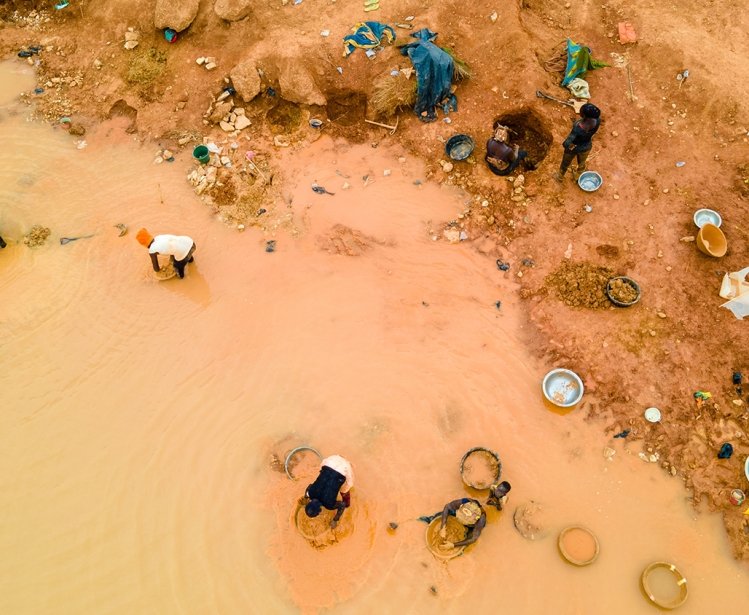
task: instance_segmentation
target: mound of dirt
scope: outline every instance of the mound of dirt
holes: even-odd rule
[[[31,248],[43,245],[51,232],[49,228],[38,225],[33,225],[29,233],[24,236],[24,244]]]
[[[611,269],[585,262],[575,263],[566,261],[553,272],[545,278],[545,285],[552,289],[560,300],[571,307],[580,307],[596,309],[602,309],[610,307],[611,303],[606,295],[606,288],[608,281],[614,274]]]

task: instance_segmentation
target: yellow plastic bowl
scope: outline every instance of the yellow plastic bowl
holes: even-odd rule
[[[721,230],[713,224],[707,223],[702,226],[699,231],[696,238],[696,244],[699,250],[705,254],[712,257],[721,257],[725,255],[727,251],[727,241],[725,236]]]

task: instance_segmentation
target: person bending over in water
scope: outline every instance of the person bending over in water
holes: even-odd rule
[[[510,483],[504,480],[503,482],[490,486],[490,495],[486,503],[493,506],[501,512],[508,499],[508,494],[511,489]]]
[[[447,541],[443,544],[449,549],[453,547],[466,546],[471,544],[477,541],[486,524],[486,513],[481,505],[477,500],[468,498],[463,498],[454,500],[445,505],[441,517],[441,522],[440,537],[445,538],[447,531],[446,524],[448,515],[453,515],[461,524],[467,528],[467,534],[465,539],[454,543]]]
[[[170,255],[172,263],[180,278],[184,278],[186,264],[194,261],[193,254],[196,248],[194,241],[189,236],[163,235],[151,236],[145,228],[141,228],[138,232],[136,236],[137,241],[142,245],[148,248],[153,268],[156,273],[160,271],[158,259],[159,254]]]
[[[344,511],[351,504],[350,491],[354,484],[354,478],[351,464],[345,459],[338,455],[332,455],[322,460],[319,474],[316,480],[306,488],[305,496],[308,500],[305,506],[305,511],[308,517],[313,518],[319,515],[323,507],[329,510],[337,510],[336,514],[330,523],[330,528],[335,528]],[[339,491],[342,499],[338,501]]]

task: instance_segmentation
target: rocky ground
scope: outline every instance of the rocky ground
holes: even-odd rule
[[[173,152],[209,144],[211,163],[187,171],[197,194],[221,220],[242,230],[252,224],[269,232],[288,227],[283,199],[282,157],[316,139],[322,131],[374,146],[396,143],[427,162],[429,180],[465,187],[473,199],[458,219],[445,222],[443,241],[465,241],[498,260],[497,276],[514,277],[532,325],[527,344],[550,365],[565,365],[581,374],[594,401],[582,404],[582,411],[603,420],[610,435],[629,429],[628,446],[685,483],[695,502],[722,511],[736,558],[749,559],[749,517],[728,501],[731,489],[749,489],[742,465],[749,453],[747,391],[738,391],[732,382],[733,371],[749,372],[745,324],[722,308],[718,291],[723,273],[749,266],[747,201],[749,194],[747,91],[749,82],[749,15],[740,1],[663,3],[524,0],[504,4],[393,0],[366,14],[361,3],[279,0],[261,4],[245,0],[134,0],[130,2],[75,0],[59,11],[46,2],[11,0],[0,6],[0,50],[9,55],[37,44],[41,50],[25,60],[37,66],[41,92],[27,95],[47,121],[82,137],[89,126],[110,118],[124,118],[124,128],[154,147],[154,164],[167,162]],[[364,117],[391,124],[395,117],[373,117],[369,102],[375,80],[411,63],[392,46],[385,46],[370,60],[361,49],[343,59],[341,38],[364,19],[429,27],[471,67],[472,77],[457,86],[458,112],[427,125],[408,111],[401,113],[395,133],[364,123]],[[609,67],[587,74],[593,100],[603,111],[603,122],[588,164],[605,178],[601,191],[585,195],[569,178],[562,186],[551,180],[572,115],[571,109],[535,97],[537,88],[567,99],[558,75],[544,67],[566,36],[588,45]],[[483,146],[497,117],[514,127],[541,162],[537,170],[505,179],[492,176],[483,164]],[[692,211],[708,206],[721,212],[729,246],[727,256],[715,260],[695,250]],[[632,308],[615,308],[601,295],[599,279],[612,274],[633,276],[642,288],[642,300]],[[444,156],[444,142],[455,133],[470,133],[479,146],[467,161],[454,163]],[[625,45],[618,42],[617,23],[631,21],[639,41]],[[321,249],[359,250],[354,232]],[[662,409],[662,423],[646,423],[641,412],[651,405]],[[723,441],[735,448],[731,459],[716,458]],[[163,27],[180,32],[175,43],[166,43]],[[698,404],[694,392],[710,391],[713,397]],[[407,28],[396,28],[399,43],[410,35]],[[675,79],[688,68],[688,80]]]

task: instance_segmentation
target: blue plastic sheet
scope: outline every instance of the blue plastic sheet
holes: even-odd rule
[[[430,122],[436,119],[435,109],[438,105],[442,106],[443,112],[447,114],[450,110],[457,111],[457,99],[451,92],[451,88],[454,70],[454,63],[452,57],[433,43],[437,34],[425,28],[412,34],[416,41],[408,44],[401,48],[401,53],[411,59],[417,75],[417,99],[415,104],[414,111],[423,122]]]

